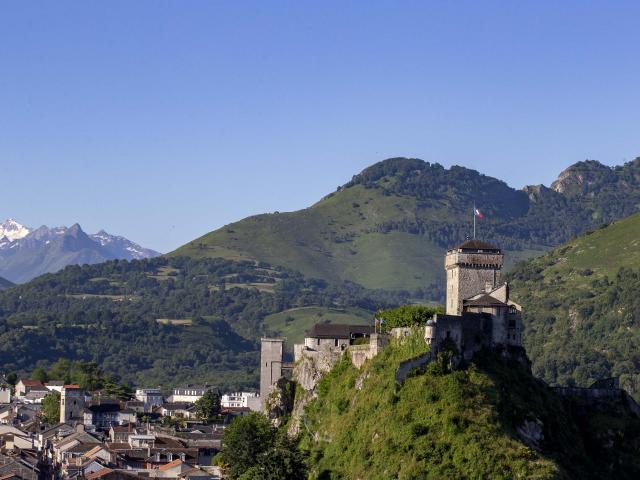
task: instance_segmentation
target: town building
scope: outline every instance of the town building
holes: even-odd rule
[[[259,411],[261,407],[259,394],[252,392],[233,392],[235,393],[224,394],[221,399],[221,408],[246,408],[253,411]]]
[[[138,401],[143,402],[143,408],[144,412],[151,412],[155,406],[156,407],[161,406],[163,402],[163,397],[160,388],[140,388],[135,390],[135,397]]]
[[[208,391],[218,391],[217,387],[210,385],[188,385],[174,388],[172,395],[168,399],[169,403],[185,402],[190,403],[194,403],[198,400]]]
[[[15,386],[15,390],[16,396],[23,397],[21,396],[26,396],[29,392],[34,391],[47,392],[49,391],[42,382],[38,380],[24,379],[20,379]]]

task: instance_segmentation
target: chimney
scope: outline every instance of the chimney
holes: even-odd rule
[[[485,285],[485,293],[490,293],[493,288],[493,284],[490,282],[486,282]]]

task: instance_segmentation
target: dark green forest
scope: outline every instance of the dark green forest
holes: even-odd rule
[[[231,388],[250,387],[256,385],[260,336],[271,333],[263,328],[262,321],[266,315],[295,307],[311,305],[338,307],[356,306],[372,311],[406,302],[408,294],[367,290],[354,284],[330,285],[320,280],[306,279],[297,273],[263,264],[215,259],[196,260],[180,257],[136,261],[113,261],[95,265],[71,266],[56,274],[44,275],[27,284],[0,292],[0,362],[5,372],[25,373],[38,366],[46,368],[61,358],[95,363],[116,380],[129,384],[170,386],[183,382],[208,382]]]

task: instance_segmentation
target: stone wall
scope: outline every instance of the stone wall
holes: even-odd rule
[[[360,369],[366,360],[373,358],[377,355],[388,345],[389,341],[388,335],[382,334],[371,334],[368,344],[360,345],[351,345],[348,350],[352,363],[356,368]]]

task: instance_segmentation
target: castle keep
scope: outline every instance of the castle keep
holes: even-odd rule
[[[500,272],[502,268],[504,255],[500,249],[483,241],[473,239],[465,242],[447,252],[445,259],[445,268],[447,276],[446,305],[446,315],[439,314],[427,323],[425,330],[425,340],[432,345],[432,351],[436,351],[446,341],[452,342],[463,356],[469,360],[477,350],[485,346],[522,346],[522,336],[521,307],[509,299],[509,284],[500,282]]]

